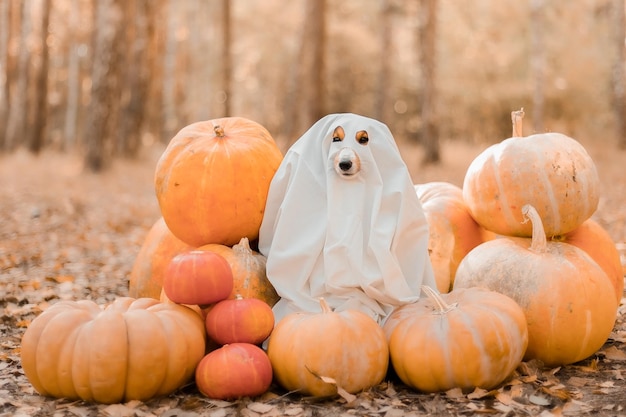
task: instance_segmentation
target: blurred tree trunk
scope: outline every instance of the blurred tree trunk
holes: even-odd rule
[[[48,45],[49,27],[51,6],[52,0],[43,0],[41,9],[40,46],[41,55],[39,65],[35,74],[35,89],[34,93],[35,97],[35,102],[32,120],[32,130],[30,134],[29,149],[33,153],[38,154],[44,145],[45,139],[47,119],[48,83],[49,61],[49,49]]]
[[[231,49],[232,45],[231,32],[231,23],[232,19],[231,14],[231,0],[222,0],[222,31],[221,76],[222,80],[221,81],[223,93],[223,117],[231,116],[232,79],[232,70]]]
[[[380,33],[380,51],[379,55],[380,69],[378,75],[378,82],[374,114],[377,119],[389,124],[390,110],[389,92],[391,89],[391,76],[392,60],[390,55],[392,55],[392,14],[393,8],[391,0],[381,0],[379,29]]]
[[[9,109],[9,92],[8,75],[9,71],[8,66],[8,51],[10,20],[10,4],[11,0],[0,0],[0,152],[5,146],[5,138],[7,121]]]
[[[136,157],[141,147],[141,139],[145,118],[147,112],[149,80],[152,69],[149,65],[149,22],[154,19],[154,7],[157,3],[150,0],[137,0],[130,2],[122,2],[123,10],[122,24],[126,29],[124,36],[125,53],[124,58],[122,90],[121,113],[117,147],[122,155],[129,157]]]
[[[125,29],[121,24],[121,8],[119,2],[125,0],[93,0],[94,14],[94,27],[91,98],[89,106],[85,133],[86,145],[85,163],[89,169],[96,172],[104,169],[108,166],[113,155],[113,135],[115,131],[113,127],[118,118],[115,112],[118,108],[116,104],[119,100],[119,83],[117,71],[120,67],[118,51],[115,49],[121,45],[120,36]]]
[[[626,15],[625,10],[624,0],[613,0],[613,7],[612,11],[613,21],[613,33],[615,49],[612,73],[613,108],[615,116],[617,137],[620,148],[626,149],[626,89],[624,77],[625,76],[624,61],[625,56],[624,43],[626,35],[625,24]]]
[[[164,79],[164,57],[166,34],[167,27],[165,21],[164,13],[166,1],[148,1],[149,6],[147,24],[148,37],[146,62],[145,65],[147,73],[148,88],[144,129],[151,135],[151,139],[154,141],[163,134],[164,124],[164,97],[163,93]]]
[[[421,86],[422,90],[421,101],[422,137],[421,138],[425,151],[423,162],[428,164],[433,163],[437,163],[441,160],[440,155],[439,135],[437,117],[436,60],[437,14],[437,0],[420,0],[420,18],[418,30],[419,34],[419,56],[422,79]]]
[[[170,0],[166,8],[165,14],[167,21],[165,27],[166,36],[164,49],[163,70],[163,131],[161,139],[162,143],[168,143],[175,133],[178,125],[176,94],[178,83],[180,82],[176,76],[178,44],[178,31],[177,33],[178,21],[177,16],[174,12],[174,6]]]
[[[68,25],[70,34],[69,39],[68,52],[67,101],[64,118],[63,133],[63,141],[61,145],[63,149],[70,148],[76,144],[79,102],[81,85],[80,70],[80,62],[78,50],[80,43],[73,34],[77,33],[80,23],[80,0],[71,0],[67,25]]]
[[[31,30],[30,20],[31,4],[31,0],[23,0],[21,4],[20,15],[20,21],[21,25],[20,29],[19,50],[18,62],[15,77],[16,87],[10,101],[5,147],[10,150],[16,148],[24,138],[28,111],[28,90],[30,55],[30,49],[28,40]]]
[[[287,105],[288,116],[285,121],[285,127],[288,143],[292,143],[297,139],[297,135],[303,132],[323,116],[325,112],[325,73],[326,69],[324,52],[326,45],[325,23],[326,17],[326,0],[307,0],[306,4],[301,44],[291,83]]]
[[[544,38],[545,26],[545,0],[531,0],[530,5],[531,56],[531,66],[533,81],[533,98],[532,121],[534,131],[539,133],[544,131],[544,119],[545,87],[544,83],[546,67],[546,55]]]

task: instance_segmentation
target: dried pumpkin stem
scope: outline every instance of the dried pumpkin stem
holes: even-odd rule
[[[511,112],[512,124],[512,137],[523,137],[523,125],[524,109],[522,108],[519,110],[513,111]]]
[[[221,125],[217,124],[214,123],[213,126],[215,135],[218,137],[225,137],[225,133],[223,128]]]
[[[326,301],[322,296],[319,300],[320,305],[322,310],[322,313],[329,313],[333,312],[333,311]]]
[[[440,294],[435,291],[435,290],[428,286],[421,286],[422,291],[426,294],[431,301],[437,306],[436,314],[445,314],[457,307],[456,303],[451,305],[446,303],[443,299]]]
[[[542,253],[547,251],[547,240],[541,217],[535,208],[531,204],[527,204],[522,207],[522,213],[525,219],[524,223],[525,222],[530,220],[532,225],[532,238],[531,245],[530,249],[535,252]]]

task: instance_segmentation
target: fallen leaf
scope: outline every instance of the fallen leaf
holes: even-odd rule
[[[253,402],[247,405],[248,410],[249,409],[260,414],[264,414],[267,413],[272,410],[275,409],[275,406],[270,404],[257,402]]]
[[[112,404],[107,406],[103,409],[104,413],[112,417],[131,417],[135,415],[135,411],[134,409],[123,404]]]
[[[589,378],[586,378],[574,376],[572,377],[571,377],[567,380],[567,384],[570,385],[577,387],[582,387],[589,384],[593,382],[593,380]]]
[[[611,346],[601,351],[600,353],[604,354],[604,355],[607,359],[619,361],[626,361],[626,352],[623,351],[619,349],[615,346]]]
[[[460,388],[454,388],[445,392],[447,398],[454,399],[462,398],[465,396]]]
[[[474,389],[474,391],[467,395],[468,400],[469,399],[479,399],[494,395],[494,391],[489,391],[478,387]]]
[[[495,397],[498,401],[504,405],[508,406],[509,405],[513,403],[511,396],[503,392],[500,392],[496,394]]]
[[[547,406],[551,405],[551,401],[549,399],[542,396],[534,395],[530,395],[528,398],[529,402],[533,404],[543,406]]]
[[[283,415],[288,416],[297,416],[304,413],[304,409],[302,407],[296,406],[291,406],[289,407],[283,411]]]
[[[319,375],[307,367],[306,368],[309,372],[324,382],[335,386],[337,390],[337,394],[343,398],[348,404],[352,402],[358,397],[346,391],[345,389],[338,385],[337,381],[333,378],[325,376]]]
[[[73,282],[75,281],[75,277],[70,275],[57,275],[55,276],[48,276],[47,275],[46,280],[55,282],[60,283]]]

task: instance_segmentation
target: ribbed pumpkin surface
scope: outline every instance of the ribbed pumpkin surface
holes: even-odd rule
[[[205,353],[205,337],[204,324],[199,314],[185,307],[148,298],[135,299],[124,297],[103,308],[89,300],[60,302],[47,309],[30,324],[22,339],[21,360],[25,374],[40,395],[106,403],[116,403],[131,400],[146,400],[155,396],[169,394],[187,382],[194,374],[194,369]]]
[[[501,235],[527,237],[532,235],[531,222],[525,222],[520,211],[525,204],[533,205],[541,216],[546,234],[552,236],[567,233],[578,227],[596,211],[599,200],[600,183],[595,165],[581,144],[568,136],[558,133],[547,133],[521,137],[512,137],[487,148],[472,161],[465,175],[463,186],[463,196],[474,218],[485,228]]]
[[[389,340],[391,360],[394,369],[402,381],[413,388],[426,392],[446,391],[453,388],[471,389],[478,387],[487,389],[495,387],[506,379],[521,362],[528,342],[527,326],[523,311],[511,298],[495,292],[477,288],[455,290],[439,296],[446,306],[439,305],[430,298],[421,298],[417,302],[400,307],[391,314],[383,327]]]
[[[282,159],[282,154],[268,131],[258,123],[241,117],[230,117],[194,123],[181,129],[170,142],[157,163],[155,175],[155,189],[162,215],[173,234],[181,240],[195,247],[211,243],[218,243],[232,246],[245,236],[252,240],[257,238],[264,211],[269,185]]]

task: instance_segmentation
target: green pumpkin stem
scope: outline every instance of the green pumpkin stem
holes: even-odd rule
[[[527,204],[522,207],[522,213],[525,219],[524,222],[531,221],[532,227],[532,239],[530,249],[531,250],[538,253],[542,253],[547,251],[547,239],[541,218],[539,214],[535,208],[531,204]]]

